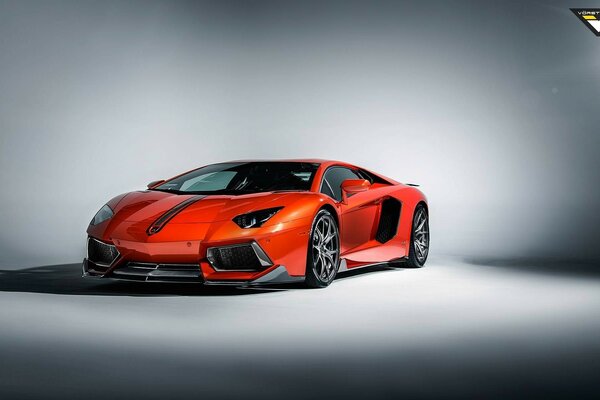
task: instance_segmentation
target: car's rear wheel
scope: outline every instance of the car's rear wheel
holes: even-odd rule
[[[309,240],[305,283],[307,287],[316,288],[320,288],[327,287],[334,279],[338,270],[340,260],[339,255],[340,249],[339,230],[336,222],[332,214],[327,210],[322,209],[318,212],[312,224]]]
[[[420,204],[415,210],[413,217],[409,254],[406,266],[410,268],[418,268],[423,267],[427,259],[429,248],[430,239],[429,228],[429,221],[427,209],[424,205]]]

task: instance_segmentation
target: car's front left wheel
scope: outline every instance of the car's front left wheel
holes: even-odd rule
[[[314,288],[320,288],[327,287],[334,279],[338,270],[340,259],[339,255],[340,251],[339,229],[333,215],[327,210],[324,209],[319,211],[315,217],[311,228],[308,248],[306,272],[305,284],[309,287]]]
[[[416,208],[413,217],[409,254],[405,265],[410,268],[420,268],[424,266],[429,252],[429,244],[430,240],[429,229],[429,219],[427,210],[425,206],[420,203]]]

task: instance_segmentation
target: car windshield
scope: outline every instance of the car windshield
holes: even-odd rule
[[[186,194],[241,194],[272,191],[306,191],[310,189],[318,164],[298,162],[240,162],[238,163],[225,163],[206,166],[172,179],[152,189],[154,190]]]

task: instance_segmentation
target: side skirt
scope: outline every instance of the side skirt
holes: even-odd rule
[[[387,261],[367,264],[351,268],[348,268],[347,265],[346,259],[342,259],[342,260],[338,269],[338,272],[352,271],[364,268],[376,266],[380,266],[389,265],[395,263],[401,263],[407,260],[407,257],[400,257],[402,258],[398,258]]]

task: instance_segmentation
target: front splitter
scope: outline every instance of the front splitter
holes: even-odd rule
[[[133,282],[177,283],[192,283],[210,285],[235,286],[257,286],[279,284],[286,284],[303,282],[305,278],[302,276],[290,276],[285,266],[280,265],[271,271],[253,280],[248,281],[226,280],[205,280],[199,270],[195,271],[190,270],[186,271],[160,271],[156,269],[152,269],[145,272],[142,270],[114,270],[105,275],[95,273],[91,271],[88,260],[84,258],[82,266],[82,277],[89,278],[119,280]]]

